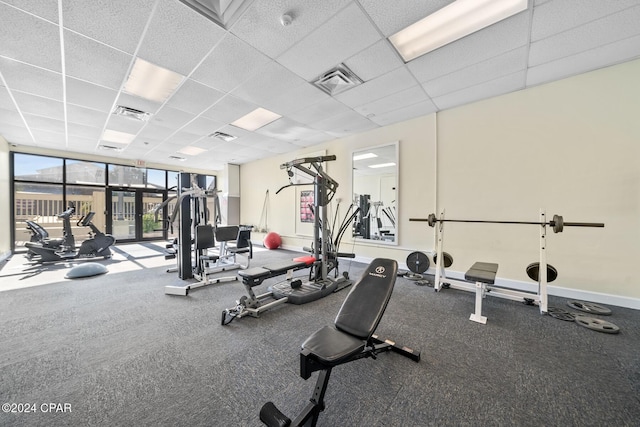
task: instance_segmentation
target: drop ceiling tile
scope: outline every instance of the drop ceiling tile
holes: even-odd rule
[[[382,98],[411,87],[417,84],[416,78],[403,66],[399,68],[375,79],[371,80],[335,96],[336,99],[345,104],[352,107],[356,107]]]
[[[123,83],[129,66],[132,61],[132,56],[67,30],[64,31],[65,46],[65,58],[66,73],[68,76],[94,83],[112,89],[119,90]]]
[[[195,115],[184,111],[166,106],[164,106],[159,112],[152,117],[149,123],[155,124],[166,127],[175,129],[179,128],[183,126],[195,118]]]
[[[102,132],[102,128],[82,125],[83,124],[71,123],[67,123],[67,130],[69,137],[69,142],[71,142],[71,138],[81,138],[93,140],[94,146],[98,141],[101,136]]]
[[[67,101],[68,103],[105,112],[110,112],[113,106],[114,101],[117,95],[117,91],[104,87],[70,77],[67,77],[66,83]]]
[[[58,120],[64,120],[64,114],[63,103],[59,101],[47,98],[37,96],[17,91],[12,92],[18,106],[22,112],[51,118]]]
[[[334,136],[339,137],[372,129],[377,127],[377,125],[354,111],[350,111],[350,112],[331,117],[321,121],[309,124],[312,128],[324,131],[328,134]]]
[[[272,61],[261,68],[255,71],[253,77],[232,91],[233,95],[245,100],[259,105],[272,99],[279,96],[297,85],[307,84],[304,80],[275,61]]]
[[[278,140],[274,138],[269,138],[263,143],[262,149],[271,153],[282,154],[294,151],[300,148],[295,144],[284,141]]]
[[[304,139],[302,139],[292,142],[292,144],[301,147],[308,147],[320,144],[321,143],[335,139],[335,136],[329,134],[325,132],[319,131],[319,132]]]
[[[221,91],[227,92],[231,91],[250,77],[255,69],[257,69],[265,65],[270,61],[269,58],[233,35],[228,33],[194,72],[191,77],[196,80]]]
[[[500,55],[526,45],[528,41],[529,16],[527,10],[512,17],[508,18],[482,30],[411,61],[406,64],[415,77],[421,82],[425,82],[470,66],[474,64]]]
[[[328,19],[347,4],[350,0],[301,1],[291,0],[256,0],[232,27],[230,31],[270,57],[275,58],[281,54]],[[281,24],[280,19],[283,14],[287,12],[293,16],[293,22],[286,27]]]
[[[419,102],[431,101],[429,99],[420,85],[417,85],[395,93],[377,100],[360,106],[355,108],[355,111],[363,116],[371,119],[376,116],[396,110],[406,106],[415,104]]]
[[[6,87],[2,86],[0,86],[0,108],[4,109],[5,110],[12,110],[17,111],[17,110],[13,101],[10,96],[8,91]]]
[[[192,143],[200,138],[199,134],[198,136],[188,132],[180,131],[170,136],[166,142],[174,145],[175,149],[177,150]]]
[[[3,0],[4,2],[14,6],[19,9],[28,12],[57,24],[58,22],[58,2],[47,0]]]
[[[608,16],[554,36],[532,43],[530,48],[529,65],[535,66],[569,56],[640,34],[640,5]]]
[[[69,134],[68,139],[67,148],[71,150],[83,152],[88,153],[92,153],[96,151],[96,146],[98,143],[98,138],[90,138],[79,135],[73,135]]]
[[[537,41],[591,22],[631,7],[639,5],[637,0],[619,0],[613,1],[591,0],[567,0],[557,1],[548,1],[542,6],[534,8],[531,35],[531,41]]]
[[[133,54],[147,22],[151,14],[155,0],[143,0],[122,2],[106,1],[63,0],[62,5],[64,27],[129,53]]]
[[[527,86],[531,86],[556,80],[579,74],[615,64],[631,60],[640,57],[640,36],[636,36],[616,42],[570,56],[529,68],[527,75]]]
[[[301,110],[313,104],[329,98],[329,95],[313,85],[309,83],[303,82],[302,84],[296,85],[279,96],[271,99],[267,99],[263,100],[262,105],[272,111],[277,112],[282,115],[287,115]]]
[[[286,141],[293,142],[311,137],[318,133],[318,129],[313,129],[287,118],[283,117],[257,130],[256,133],[273,138]]]
[[[38,146],[48,148],[60,150],[61,147],[66,147],[66,138],[64,133],[53,132],[44,130],[37,129],[33,129],[32,132],[36,140]]]
[[[524,71],[519,72],[490,81],[455,92],[444,95],[433,99],[434,104],[438,107],[439,110],[443,110],[466,104],[516,91],[524,88],[526,75]]]
[[[424,88],[430,97],[437,97],[488,81],[503,76],[525,70],[527,66],[527,56],[528,50],[525,46],[472,65],[468,67],[423,83]]]
[[[292,71],[309,81],[380,40],[381,36],[368,18],[356,3],[352,3],[333,17],[326,23],[307,36],[279,57],[278,61]]]
[[[28,129],[23,125],[20,126],[8,124],[2,124],[2,131],[0,132],[0,136],[4,137],[9,143],[20,145],[33,145],[36,143],[31,136]]]
[[[221,99],[224,94],[216,90],[188,78],[173,95],[169,99],[166,105],[170,107],[194,114],[199,114]]]
[[[224,35],[224,30],[217,25],[178,1],[172,0],[159,0],[156,10],[139,51],[138,56],[152,63],[187,76]]]
[[[304,124],[308,124],[329,118],[340,114],[344,114],[353,111],[349,107],[338,101],[333,98],[328,98],[306,108],[294,113],[290,113],[288,117],[296,121]]]
[[[67,104],[67,118],[68,122],[89,126],[103,128],[109,116],[109,113],[102,112],[70,104]]]
[[[403,61],[387,40],[383,39],[348,59],[344,63],[352,71],[365,82],[371,80],[395,69],[403,65]]]
[[[5,79],[9,88],[40,96],[59,100],[63,100],[62,77],[60,73],[50,71],[23,63],[14,61],[0,57],[0,72]]]
[[[170,128],[157,124],[152,123],[148,123],[139,133],[135,141],[148,141],[154,145],[160,142],[164,141],[171,135],[172,131]]]
[[[39,116],[30,114],[24,114],[25,121],[31,130],[37,129],[42,130],[47,130],[58,133],[65,134],[65,124],[63,120],[58,120],[46,117]]]
[[[231,95],[226,95],[219,101],[201,115],[221,123],[230,123],[254,110],[258,107],[257,105]]]
[[[432,0],[428,1],[420,0],[402,0],[390,1],[368,0],[360,0],[359,2],[383,34],[387,37],[429,15],[440,9],[454,0]]]
[[[183,131],[191,133],[196,135],[203,136],[207,136],[216,131],[226,124],[219,122],[203,117],[199,117],[194,120],[190,122],[182,128]]]
[[[60,42],[58,26],[16,9],[0,2],[0,16],[2,16],[2,25],[0,25],[0,55],[57,72],[61,72],[60,51]]]
[[[431,114],[437,111],[437,108],[431,100],[426,100],[410,105],[372,117],[370,120],[380,126],[386,126],[395,123],[408,120],[417,117]]]
[[[21,116],[17,110],[13,109],[10,110],[0,107],[0,124],[6,124],[16,126],[24,126],[24,122]]]

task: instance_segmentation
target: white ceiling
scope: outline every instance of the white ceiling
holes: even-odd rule
[[[179,166],[219,170],[226,163],[241,164],[427,114],[638,58],[640,53],[640,0],[531,0],[528,10],[405,64],[386,37],[451,2],[447,0],[253,0],[225,29],[176,0],[0,0],[0,133],[9,143]],[[160,104],[122,92],[123,86],[137,57],[181,74],[187,78],[164,104]],[[333,97],[309,83],[342,62],[365,82]],[[259,106],[284,116],[280,119],[252,133],[229,124]],[[136,138],[120,152],[99,149],[104,129],[136,134]],[[111,114],[118,104],[154,114],[146,123]],[[228,143],[208,136],[216,130],[239,137]],[[208,151],[194,156],[176,153],[189,145]],[[293,16],[292,24],[284,27],[279,20],[285,12]],[[169,156],[185,156],[186,162],[172,160]]]

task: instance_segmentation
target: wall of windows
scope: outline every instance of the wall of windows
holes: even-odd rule
[[[75,225],[80,218],[90,212],[95,212],[93,222],[100,230],[109,231],[113,224],[109,222],[110,209],[107,205],[107,192],[114,188],[145,188],[152,192],[151,202],[159,204],[167,195],[167,179],[175,183],[174,172],[156,169],[138,168],[122,165],[19,153],[11,153],[13,176],[12,184],[13,224],[13,251],[24,249],[24,243],[31,239],[31,234],[26,227],[27,220],[36,222],[47,230],[51,238],[62,237],[62,220],[57,216],[71,205],[75,206],[75,214],[72,220],[72,229],[77,244],[88,237],[88,229]],[[160,222],[160,230],[156,224],[151,233],[145,228],[142,239],[168,237],[161,229],[164,223]],[[146,210],[153,209],[147,196],[144,201]],[[134,210],[135,206],[127,206],[128,210]]]

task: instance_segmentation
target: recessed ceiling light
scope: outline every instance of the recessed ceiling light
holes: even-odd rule
[[[353,156],[353,160],[355,161],[373,158],[377,157],[377,155],[373,153],[366,153],[362,154]]]
[[[390,41],[406,62],[418,57],[509,17],[527,9],[528,0],[457,0],[389,37]]]
[[[162,103],[165,102],[183,80],[184,76],[164,68],[155,65],[137,57],[128,79],[123,88],[124,92],[131,94],[153,101]]]
[[[123,144],[128,144],[132,142],[136,135],[118,131],[107,129],[105,129],[101,139],[105,141],[108,141]]]
[[[385,163],[370,165],[367,167],[372,168],[381,168],[394,166],[397,164],[393,162],[389,162],[391,163]]]
[[[263,108],[258,108],[244,116],[231,123],[231,125],[250,131],[254,131],[282,117],[275,113],[270,111]]]
[[[201,154],[207,151],[208,150],[197,147],[193,146],[192,146],[188,146],[178,150],[179,153],[194,156]]]

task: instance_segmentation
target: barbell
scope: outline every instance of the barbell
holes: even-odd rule
[[[507,221],[485,220],[472,220],[450,219],[438,219],[435,214],[431,213],[427,218],[410,218],[409,221],[427,222],[430,227],[434,227],[437,222],[480,223],[505,224],[519,224],[544,226],[548,225],[553,228],[554,233],[559,233],[563,231],[564,227],[596,227],[600,228],[604,227],[604,223],[571,222],[565,222],[561,215],[553,215],[553,219],[548,222],[518,221]]]

